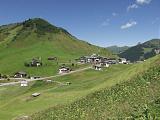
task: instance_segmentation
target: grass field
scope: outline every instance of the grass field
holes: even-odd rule
[[[130,76],[130,80],[123,82],[119,84],[115,84],[112,82],[110,82],[110,86],[112,83],[112,86],[106,88],[95,92],[88,95],[87,96],[80,99],[67,105],[58,105],[47,110],[34,114],[30,117],[30,120],[78,120],[132,120],[159,120],[160,118],[160,67],[160,63],[159,59],[153,63],[156,64],[149,69],[144,72],[139,72],[142,73],[137,76],[132,77],[129,74],[128,77]],[[124,78],[123,77],[124,81],[127,76],[123,72]]]
[[[60,116],[57,118],[64,120],[64,116],[67,115],[65,119],[72,117],[77,120],[77,117],[87,119],[95,117],[100,116],[104,117],[105,112],[110,108],[114,110],[116,109],[114,107],[110,106],[109,108],[105,109],[106,101],[110,100],[107,98],[103,99],[106,93],[110,98],[122,100],[125,100],[120,98],[119,94],[124,94],[119,85],[129,86],[133,84],[138,89],[137,84],[126,82],[133,79],[137,80],[141,80],[141,78],[136,78],[137,74],[143,75],[143,72],[149,70],[151,66],[157,65],[157,62],[160,58],[160,56],[153,57],[155,58],[150,59],[145,62],[141,63],[126,65],[119,64],[106,68],[101,71],[96,71],[92,69],[87,70],[64,76],[58,77],[51,80],[54,82],[48,83],[45,81],[38,81],[30,82],[28,87],[20,87],[20,85],[8,86],[0,87],[0,120],[9,120],[18,118],[22,116],[28,116],[32,115],[34,119],[53,119],[52,118],[58,119],[52,114],[56,113],[55,115]],[[69,66],[73,63],[75,59],[83,55],[90,55],[94,53],[107,57],[118,57],[113,55],[107,49],[95,46],[83,41],[79,40],[70,34],[65,30],[61,28],[56,27],[50,24],[46,21],[41,19],[31,19],[22,23],[9,25],[0,27],[0,73],[3,74],[12,75],[18,71],[26,71],[30,75],[36,76],[40,76],[44,77],[57,74],[59,66],[63,63],[67,63]],[[43,66],[35,68],[29,68],[24,66],[24,63],[29,61],[36,57],[42,57]],[[99,102],[94,106],[101,110],[107,110],[102,112],[98,111],[95,115],[88,113],[87,106],[85,108],[85,102],[92,110],[92,107],[97,100]],[[30,95],[36,92],[42,93],[39,97],[34,98]],[[53,62],[47,60],[48,57],[57,57],[59,61],[51,61]],[[73,69],[83,68],[89,65],[75,65]],[[109,101],[110,105],[114,105],[115,106],[119,104],[123,107],[121,101],[114,104],[110,101]],[[140,97],[141,93],[145,92],[146,89],[140,89],[140,91],[134,91],[140,93],[138,97]],[[125,89],[129,92],[134,88],[130,87]],[[70,85],[66,85],[67,81],[71,83]],[[95,98],[94,99],[94,95],[100,98],[99,99]],[[132,101],[133,96],[128,96],[132,99],[129,100]],[[157,68],[155,71],[150,73],[156,73]],[[151,95],[147,93],[143,95]],[[110,92],[107,90],[114,90]],[[140,77],[144,78],[145,75]],[[85,117],[89,114],[88,118]],[[113,93],[115,95],[109,95]],[[47,112],[49,114],[43,114]],[[113,115],[116,115],[113,111]],[[60,108],[61,111],[57,110]],[[153,85],[157,83],[156,81]],[[156,94],[157,96],[160,94]],[[61,113],[63,114],[61,117]]]
[[[0,26],[0,53],[1,51],[0,58],[0,73],[3,74],[13,75],[16,72],[21,71],[25,71],[29,74],[37,76],[45,76],[52,75],[56,73],[58,68],[61,64],[62,63],[71,62],[75,62],[75,60],[83,55],[90,55],[94,53],[95,53],[106,56],[107,57],[113,57],[112,53],[107,50],[107,49],[92,45],[86,42],[79,40],[68,33],[68,32],[61,28],[61,29],[50,24],[46,21],[41,19],[33,19],[22,23],[15,25]],[[37,68],[28,68],[24,66],[24,62],[28,62],[32,60],[31,59],[41,57],[44,66]],[[47,60],[48,57],[57,57],[58,61],[52,61],[52,62]],[[37,24],[35,28],[33,28],[33,24]]]
[[[71,82],[71,85],[64,85],[53,82],[54,83],[47,83],[43,81],[38,81],[30,83],[29,87],[25,88],[20,87],[19,85],[13,86],[0,87],[0,119],[5,120],[10,120],[10,119],[26,115],[30,115],[36,112],[45,110],[46,109],[59,105],[67,105],[73,102],[82,98],[84,98],[89,94],[99,90],[103,90],[105,88],[110,88],[118,83],[120,83],[129,80],[133,77],[142,72],[149,69],[149,67],[154,65],[156,60],[159,59],[159,55],[143,63],[127,65],[114,65],[109,68],[105,69],[102,71],[88,70],[81,72],[68,75],[56,78],[54,78],[54,81],[57,81],[62,83]],[[38,98],[33,98],[32,99],[31,94],[35,92],[40,92],[41,94]]]

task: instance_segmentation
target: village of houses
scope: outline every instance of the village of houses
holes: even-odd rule
[[[75,59],[76,64],[89,64],[90,66],[89,68],[99,71],[101,71],[104,69],[102,68],[107,68],[111,66],[113,64],[130,64],[130,61],[128,61],[124,58],[118,58],[120,59],[115,58],[111,58],[103,57],[99,55],[95,54],[93,54],[89,56],[82,56],[79,58]],[[0,80],[6,80],[13,79],[17,81],[18,82],[13,82],[13,84],[20,83],[20,86],[23,87],[27,87],[29,85],[29,81],[42,80],[44,80],[48,82],[52,82],[52,80],[48,79],[47,80],[45,79],[50,77],[42,78],[39,76],[30,76],[24,71],[17,71],[19,72],[15,72],[15,74],[11,76],[5,75],[0,74]],[[66,64],[62,64],[57,71],[57,73],[59,76],[69,74],[73,72],[76,72],[76,70],[74,71],[68,66]],[[40,57],[38,58],[34,58],[30,61],[29,62],[25,62],[24,65],[26,67],[39,67],[43,66],[44,62],[43,64]],[[51,61],[57,61],[57,57],[50,57],[46,60]],[[39,96],[41,94],[39,93],[33,93],[32,96],[35,97]],[[4,84],[0,82],[0,86],[10,85],[10,83],[4,83]],[[72,84],[69,82],[67,82],[63,85],[68,85]],[[57,81],[53,81],[58,83],[60,84],[64,84]],[[72,63],[72,66],[74,66],[74,63]]]

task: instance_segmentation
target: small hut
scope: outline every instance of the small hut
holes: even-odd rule
[[[33,97],[37,97],[40,96],[40,93],[33,93],[32,95]]]
[[[48,60],[51,61],[57,60],[57,57],[48,57]]]

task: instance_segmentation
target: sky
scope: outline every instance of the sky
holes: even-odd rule
[[[42,18],[59,27],[62,27],[69,31],[72,35],[77,37],[79,39],[84,40],[93,44],[104,47],[115,45],[121,46],[128,45],[130,46],[135,45],[139,42],[143,42],[155,38],[160,38],[160,0],[0,0],[0,25],[19,22],[23,21],[29,18]]]

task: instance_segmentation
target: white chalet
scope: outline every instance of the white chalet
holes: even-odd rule
[[[59,70],[59,74],[68,73],[70,72],[70,68],[68,67],[61,67]]]
[[[27,87],[28,85],[28,81],[26,80],[22,80],[20,83],[21,86],[23,87]]]
[[[120,64],[127,64],[127,60],[124,58],[120,58],[119,61]]]
[[[109,67],[111,65],[107,64],[109,63],[103,62],[99,64],[104,67]]]
[[[157,56],[158,53],[159,55],[160,53],[160,49],[156,49],[154,50]]]
[[[100,65],[95,65],[94,68],[96,70],[102,70],[102,66]]]

